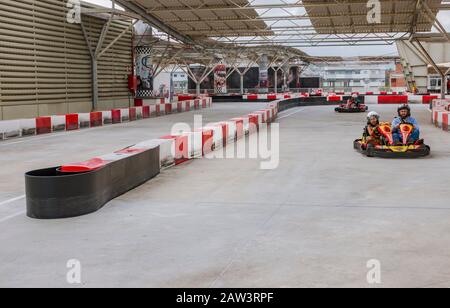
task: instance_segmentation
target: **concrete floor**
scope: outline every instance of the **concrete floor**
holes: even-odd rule
[[[193,112],[86,131],[11,141],[0,143],[1,178],[0,189],[0,287],[36,286],[41,287],[71,287],[66,281],[68,259],[78,259],[82,265],[82,286],[97,287],[371,287],[366,280],[368,259],[378,259],[381,263],[382,287],[450,287],[450,196],[447,177],[450,167],[450,135],[430,126],[430,113],[422,106],[414,106],[414,113],[422,125],[422,133],[433,152],[432,157],[418,160],[387,160],[366,158],[353,150],[352,143],[362,132],[365,114],[341,115],[335,114],[332,107],[312,107],[291,109],[280,115],[281,135],[281,164],[276,170],[260,170],[258,160],[198,160],[164,171],[159,177],[111,202],[99,212],[79,218],[53,221],[32,220],[23,215],[24,199],[3,203],[24,194],[23,173],[29,170],[84,159],[144,140],[167,134],[174,122],[193,122]],[[208,121],[218,121],[255,110],[267,104],[216,104],[213,109],[200,111]],[[390,121],[394,115],[395,106],[370,106]]]

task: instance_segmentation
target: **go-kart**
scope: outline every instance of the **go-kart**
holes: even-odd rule
[[[335,108],[335,111],[339,113],[360,113],[368,111],[368,106],[362,103],[358,105],[355,103],[351,104],[341,104],[339,107]]]
[[[381,123],[378,128],[378,130],[381,136],[381,144],[375,144],[367,142],[367,137],[365,136],[361,139],[356,140],[354,143],[354,148],[359,152],[370,157],[393,158],[413,158],[424,157],[430,155],[431,150],[429,146],[424,144],[422,140],[413,143],[409,142],[409,138],[414,129],[414,126],[410,124],[401,124],[400,129],[402,140],[402,144],[396,144],[394,141],[392,129],[390,123]]]

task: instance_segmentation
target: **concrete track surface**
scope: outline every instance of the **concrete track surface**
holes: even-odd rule
[[[335,114],[332,107],[309,107],[292,109],[280,114],[281,160],[279,168],[272,170],[260,170],[258,160],[195,160],[165,171],[159,177],[111,202],[99,212],[74,219],[47,221],[32,220],[25,216],[24,183],[23,172],[82,160],[142,141],[168,134],[174,122],[193,122],[194,112],[89,130],[0,142],[0,244],[0,287],[72,287],[66,281],[68,259],[78,259],[82,266],[82,286],[96,287],[373,287],[366,280],[368,260],[377,259],[381,264],[381,287],[450,287],[450,195],[447,184],[450,167],[450,136],[430,124],[430,114],[424,106],[414,106],[413,111],[422,124],[422,133],[433,152],[431,157],[417,160],[385,160],[364,157],[353,150],[352,142],[361,134],[366,114]],[[267,104],[217,104],[210,110],[201,110],[206,122],[223,120],[256,110]],[[371,110],[378,110],[386,120],[392,120],[397,106],[370,106]]]

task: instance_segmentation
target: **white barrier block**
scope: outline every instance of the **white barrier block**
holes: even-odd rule
[[[132,149],[139,148],[151,149],[155,148],[159,146],[160,150],[160,168],[167,168],[175,165],[175,139],[155,139],[153,140],[144,141],[130,148]]]
[[[378,104],[378,96],[374,95],[367,95],[369,96],[365,96],[365,104]]]
[[[227,121],[223,123],[225,123],[228,125],[227,136],[227,144],[235,142],[237,130],[237,127],[236,122],[232,121]]]
[[[0,121],[0,140],[5,139],[17,137],[21,136],[20,120],[7,120],[5,121]]]
[[[51,121],[52,131],[64,131],[66,128],[66,116],[51,116]]]
[[[223,131],[222,126],[216,125],[207,125],[209,126],[205,126],[204,129],[209,129],[213,131],[213,149],[218,149],[223,147]]]
[[[89,128],[91,123],[90,118],[90,113],[79,113],[78,116],[79,125],[80,129],[85,128]]]
[[[36,133],[36,120],[34,119],[21,119],[19,120],[20,124],[21,135],[24,136],[35,135]]]
[[[122,108],[124,109],[120,109],[121,113],[121,120],[122,122],[126,122],[130,120],[130,116],[129,109],[127,108]]]
[[[415,95],[408,95],[408,101],[409,103],[418,104],[422,104],[423,98],[423,96]]]
[[[199,158],[202,157],[203,151],[203,137],[202,132],[187,132],[180,135],[189,137],[188,138],[188,151],[189,159]]]
[[[112,122],[112,111],[102,111],[102,114],[103,124],[111,124]]]
[[[173,103],[171,104],[172,108],[172,113],[177,113],[178,111],[178,103]]]
[[[143,118],[143,107],[139,106],[134,108],[136,108],[136,119],[139,120]]]

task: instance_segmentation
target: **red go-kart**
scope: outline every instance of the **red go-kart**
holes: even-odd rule
[[[350,101],[346,104],[343,104],[336,108],[335,111],[339,113],[360,113],[368,111],[368,106],[362,103],[358,104],[353,102],[352,104]]]
[[[393,158],[414,158],[429,156],[431,152],[430,146],[424,144],[422,139],[414,143],[409,142],[409,138],[414,129],[414,126],[409,124],[400,124],[400,131],[403,139],[401,144],[395,144],[391,126],[389,123],[382,123],[378,128],[378,130],[382,136],[380,144],[375,144],[367,141],[367,136],[363,136],[363,138],[359,139],[354,142],[354,148],[359,152],[370,157]]]

